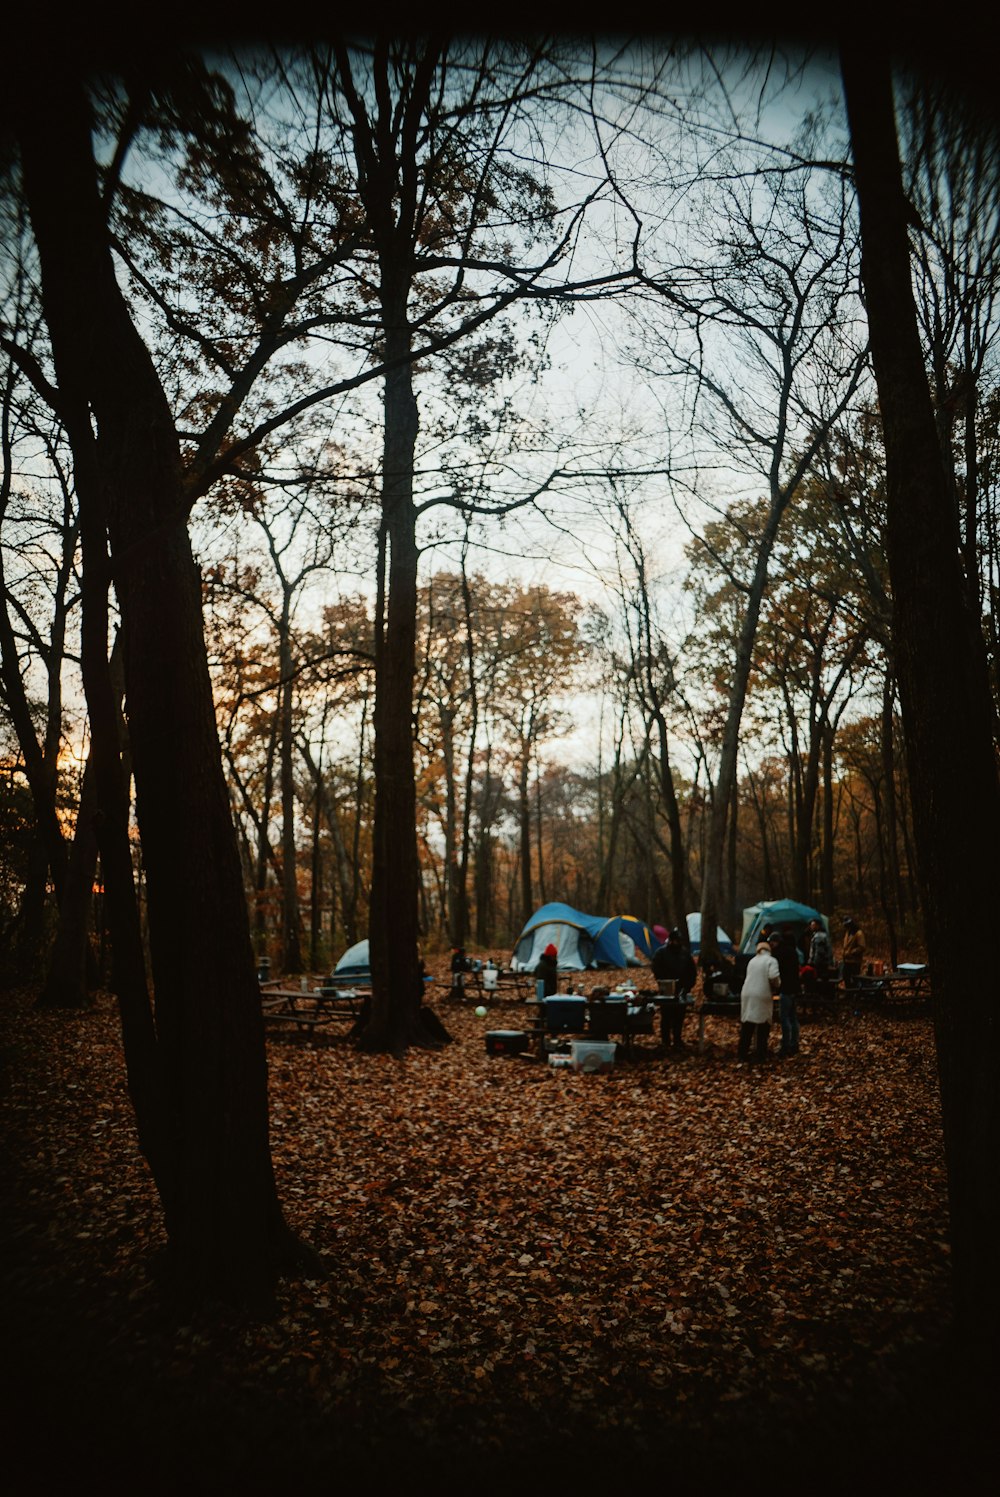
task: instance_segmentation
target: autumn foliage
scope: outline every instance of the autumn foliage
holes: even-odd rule
[[[111,1003],[79,1015],[31,1011],[24,995],[3,1006],[3,1130],[10,1143],[5,1183],[3,1275],[12,1376],[4,1401],[20,1446],[42,1469],[83,1466],[115,1491],[151,1460],[153,1489],[217,1490],[223,1478],[251,1491],[356,1472],[382,1491],[406,1469],[450,1482],[612,1474],[620,1461],[711,1492],[744,1465],[790,1482],[805,1456],[822,1458],[808,1489],[869,1470],[943,1469],[960,1455],[939,1436],[949,1328],[945,1179],[930,1020],[869,1014],[804,1025],[801,1056],[760,1070],[737,1067],[732,1021],[708,1019],[706,1048],[663,1057],[647,1039],[607,1077],[559,1073],[533,1059],[489,1059],[484,1030],[521,1025],[524,1009],[500,1003],[485,1020],[445,999],[437,1005],[456,1041],[440,1052],[411,1051],[403,1061],[361,1054],[341,1037],[269,1039],[273,1154],[289,1223],[320,1250],[326,1277],[282,1285],[279,1317],[267,1325],[208,1315],[179,1325],[165,1316],[154,1266],[162,1238],[153,1188],[138,1154]],[[33,1433],[50,1418],[67,1432],[61,1455]]]

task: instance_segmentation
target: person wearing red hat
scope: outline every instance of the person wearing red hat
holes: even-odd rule
[[[544,996],[548,997],[556,995],[558,991],[558,950],[554,944],[549,943],[544,950],[534,970],[534,977],[544,979]]]

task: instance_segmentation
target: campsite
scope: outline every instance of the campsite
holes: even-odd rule
[[[0,97],[0,1157],[4,1468],[30,1497],[78,1486],[109,1493],[554,1489],[593,1484],[726,1494],[955,1487],[975,1468],[1000,1343],[1000,1277],[996,1273],[996,996],[983,960],[1000,900],[1000,816],[1000,153],[995,80],[951,26],[924,45],[904,26],[883,46],[832,21],[829,34],[426,30],[323,30],[264,39],[208,20],[149,38],[98,13],[26,12]]]
[[[734,1065],[733,1025],[712,1019],[707,1053],[642,1059],[602,1076],[568,1075],[527,1060],[487,1058],[483,1029],[520,1012],[509,1002],[479,1020],[471,1004],[438,1003],[455,1042],[439,1052],[411,1051],[404,1061],[361,1054],[341,1037],[269,1039],[272,1141],[280,1188],[297,1227],[320,1252],[322,1276],[282,1283],[277,1317],[266,1324],[201,1312],[177,1322],[163,1315],[155,1269],[163,1244],[123,1085],[116,1017],[107,997],[87,1014],[39,1013],[25,995],[0,1007],[4,1076],[0,1114],[8,1145],[2,1234],[7,1378],[3,1398],[6,1461],[34,1474],[11,1493],[57,1490],[82,1462],[101,1471],[104,1492],[269,1491],[280,1485],[385,1492],[405,1469],[443,1492],[535,1490],[664,1477],[675,1492],[797,1490],[806,1459],[811,1493],[884,1482],[918,1491],[947,1488],[975,1469],[979,1393],[950,1364],[949,1261],[940,1120],[929,1019],[875,1015],[804,1026],[803,1053],[786,1069],[744,1076]]]

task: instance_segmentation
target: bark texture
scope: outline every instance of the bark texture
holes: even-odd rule
[[[84,667],[95,738],[104,756],[98,771],[99,819],[119,834],[101,838],[130,1081],[143,1143],[166,1209],[174,1282],[186,1299],[218,1298],[262,1308],[269,1305],[276,1273],[294,1257],[295,1246],[279,1210],[269,1151],[265,1052],[260,1007],[238,851],[224,780],[202,625],[200,580],[189,542],[180,455],[172,415],[150,358],[118,287],[96,180],[89,101],[76,75],[56,67],[32,79],[20,107],[23,179],[41,266],[43,302],[60,389],[73,415],[70,425],[81,507],[85,577]],[[155,1033],[130,910],[131,870],[122,853],[120,765],[112,745],[113,699],[107,670],[105,535],[122,619],[126,706],[147,886]]]
[[[982,942],[996,927],[1000,882],[995,852],[1000,843],[1000,790],[992,731],[993,716],[983,637],[960,561],[961,538],[938,438],[916,320],[889,62],[866,43],[865,50],[844,50],[841,62],[849,118],[863,245],[862,271],[885,440],[887,483],[887,551],[893,595],[894,652],[912,797],[915,842],[931,972],[948,1169],[957,1324],[970,1350],[992,1357],[1000,1324],[1000,1288],[995,1265],[996,1161],[1000,1154],[996,995],[983,979]]]

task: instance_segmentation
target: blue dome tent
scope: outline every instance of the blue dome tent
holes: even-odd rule
[[[580,970],[601,966],[622,967],[639,964],[639,953],[648,958],[656,944],[646,924],[630,916],[592,916],[576,910],[565,904],[556,902],[544,905],[532,915],[525,925],[515,947],[511,965],[514,970],[532,971],[547,945],[554,944],[558,952],[558,965],[561,970]]]
[[[829,933],[829,922],[818,910],[789,899],[761,902],[744,910],[740,952],[753,955],[761,927],[765,924],[782,929],[790,926],[795,934],[798,945],[808,951],[808,943],[805,939],[809,921],[817,919]]]

